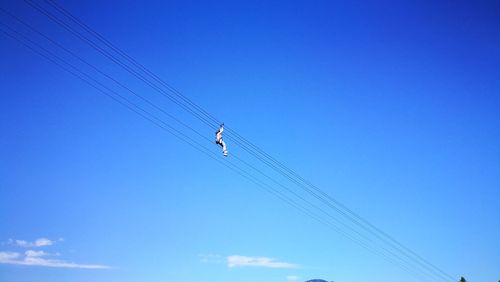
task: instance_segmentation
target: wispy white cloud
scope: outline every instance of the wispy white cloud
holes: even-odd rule
[[[20,247],[32,248],[33,247],[42,247],[54,245],[56,242],[55,240],[51,240],[46,238],[39,238],[32,242],[29,241],[16,239],[17,240],[9,239],[7,242],[8,245],[14,245]],[[59,240],[60,242],[64,239],[60,238]]]
[[[15,260],[20,256],[20,254],[15,252],[0,252],[0,262],[4,261],[8,261]]]
[[[23,255],[18,252],[0,252],[0,263],[5,264],[25,265],[30,266],[40,266],[60,268],[70,268],[93,269],[109,269],[110,267],[105,265],[91,264],[80,264],[71,262],[67,262],[62,260],[58,260],[46,258],[49,254],[43,251],[27,250]]]
[[[256,267],[277,268],[296,268],[299,266],[292,263],[277,261],[275,259],[266,257],[253,257],[236,255],[232,255],[227,257],[227,264],[229,268],[238,267],[252,266]]]
[[[8,245],[18,249],[23,248],[30,248],[23,252],[0,251],[0,264],[12,264],[16,265],[39,266],[61,268],[71,268],[94,269],[106,269],[110,268],[109,266],[96,264],[81,264],[57,259],[53,259],[53,257],[58,257],[62,255],[58,252],[54,253],[48,253],[42,250],[36,248],[46,247],[54,245],[56,242],[60,242],[64,240],[62,237],[56,240],[52,240],[45,238],[39,238],[31,242],[26,240],[10,239],[1,245]]]
[[[299,277],[294,275],[290,275],[286,277],[287,281],[296,281],[300,278]]]
[[[46,238],[41,238],[37,239],[34,243],[34,244],[36,247],[49,246],[54,244],[54,241],[52,241]]]
[[[29,245],[29,242],[28,242],[24,240],[16,240],[14,241],[17,246],[26,247]]]
[[[29,250],[25,252],[26,257],[40,257],[48,255],[48,254],[43,251],[39,251]]]

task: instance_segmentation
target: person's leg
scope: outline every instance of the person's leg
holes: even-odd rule
[[[225,143],[222,139],[221,142],[224,156],[227,156],[227,148]]]

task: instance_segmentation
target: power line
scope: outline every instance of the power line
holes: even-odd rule
[[[260,150],[261,154],[255,154],[256,158],[257,158],[288,179],[299,187],[305,190],[317,199],[347,218],[357,226],[375,236],[380,240],[410,259],[422,267],[444,279],[454,281],[453,277],[450,276],[420,256],[410,249],[406,247],[384,232],[379,229],[335,199],[303,178],[298,174],[256,147],[259,151]]]
[[[357,225],[379,238],[381,240],[388,244],[388,241],[391,241],[407,251],[410,252],[418,258],[418,261],[407,255],[407,253],[397,248],[392,244],[392,247],[413,260],[423,267],[429,270],[428,265],[430,265],[435,269],[439,269],[432,265],[398,242],[350,210],[321,190],[305,180],[292,170],[289,169],[281,163],[276,160],[259,148],[251,143],[236,132],[232,130],[227,131],[235,135],[234,141],[260,160],[281,174],[285,176],[297,185],[315,197],[351,220]],[[46,12],[26,1],[36,9],[66,29],[74,34],[74,35],[85,41],[93,47],[97,47],[101,53],[121,66],[122,64],[115,61],[113,56],[110,57],[108,53],[90,41],[85,37],[82,39],[81,34],[72,32],[73,29],[58,20],[51,17],[51,14]],[[195,107],[195,110],[202,110],[205,117],[217,122],[218,121],[205,111],[177,91],[181,98],[182,96],[188,100],[182,100],[191,102],[190,106]],[[142,70],[151,76],[154,74],[132,59],[133,65],[142,67]],[[131,57],[127,55],[117,48],[115,51],[127,58],[131,59]],[[142,80],[153,88],[155,87],[148,81]],[[145,77],[135,75],[135,76],[140,79]],[[331,204],[333,203],[341,207],[339,208]],[[200,118],[207,123],[205,118]],[[376,233],[378,232],[384,236],[382,236]],[[45,1],[50,4],[51,1]],[[314,193],[315,190],[319,194]],[[369,229],[364,225],[368,225]],[[110,44],[109,41],[104,41],[106,42]],[[125,68],[129,68],[127,65]],[[102,36],[101,38],[105,40]]]
[[[221,164],[231,169],[261,187],[265,187],[265,185],[257,179],[252,177],[248,173],[242,174],[243,170],[235,170],[236,166],[232,164],[229,165],[219,159],[210,152],[210,150],[196,141],[167,124],[150,113],[135,104],[123,96],[103,85],[64,60],[56,56],[51,52],[23,36],[8,26],[1,22],[0,25],[6,27],[18,35],[36,46],[55,58],[55,59],[37,50],[14,35],[10,34],[4,30],[0,29],[1,32],[19,42],[27,48],[84,82],[101,93],[107,96],[133,112],[144,118],[164,130],[190,145]],[[285,201],[297,207],[301,210],[300,206],[292,204],[295,202],[286,200],[286,197],[280,197]],[[280,193],[271,191],[266,188],[265,189],[275,195],[280,195]],[[105,88],[108,92],[107,92],[95,85]],[[119,99],[109,93],[112,93],[120,98]],[[185,138],[189,140],[187,142]]]
[[[431,271],[431,272],[435,272],[436,267],[432,264],[432,268],[429,268],[427,261],[421,262],[422,261],[421,257],[417,257],[417,259],[416,260],[414,256],[410,256],[405,252],[400,250],[398,246],[394,245],[394,241],[390,240],[384,239],[384,236],[379,235],[372,230],[361,224],[359,223],[362,222],[367,222],[366,220],[360,221],[355,220],[351,217],[350,221],[352,221],[357,225],[371,233],[376,234],[375,237],[376,236],[383,241],[391,246],[391,247],[396,249],[403,254],[411,259],[416,261],[417,263],[418,264]],[[85,37],[83,37],[83,39],[81,34],[77,32],[75,33],[73,28],[70,27],[65,24],[59,20],[42,8],[36,5],[31,4],[31,2],[25,1],[27,2],[42,13],[46,15],[48,17],[53,21],[61,25],[66,29],[74,34],[81,39],[92,45],[92,47],[97,48],[101,53],[102,49],[101,48],[97,46],[91,41],[90,41]],[[312,191],[308,189],[307,188],[306,186],[296,183],[299,187],[301,187],[306,190],[314,196],[319,199],[323,202],[326,203],[323,198],[322,200],[321,198],[323,196],[321,195],[325,193],[321,191],[320,197]],[[281,170],[275,166],[270,165],[269,162],[264,162],[269,166],[270,166],[275,170],[284,175],[285,175],[282,170]],[[249,147],[243,144],[239,141],[235,141],[246,150],[249,151]],[[253,145],[246,140],[242,139],[240,135],[236,133],[237,135],[236,134],[237,139],[243,140],[243,142],[249,144]],[[110,56],[108,52],[104,51],[104,55],[114,61],[114,57],[110,58]],[[197,115],[197,117],[203,121],[207,124],[208,124],[204,118]],[[335,206],[335,209],[340,212],[345,216],[347,215]],[[85,25],[85,29],[89,32],[93,32],[91,31],[93,30],[89,31],[89,28]],[[65,10],[62,11],[67,15],[71,15]],[[114,49],[116,50],[114,51],[119,50],[121,54],[124,54],[124,52],[118,49]],[[105,41],[106,45],[110,45],[109,41]],[[71,16],[71,20],[72,18],[74,22],[75,21],[75,17]],[[49,3],[55,3],[52,1],[45,1]],[[125,54],[126,58],[131,58],[131,57]],[[354,218],[360,218],[356,214]],[[150,83],[148,83],[150,86],[154,88]],[[266,157],[269,155],[265,154],[263,155]],[[272,159],[270,160],[273,162],[276,160]],[[183,95],[179,93],[182,97],[184,97]],[[81,21],[80,23],[79,21],[80,25],[82,25]],[[258,159],[262,160],[264,159],[260,158]],[[382,235],[386,235],[384,232]],[[256,156],[255,152],[253,155]],[[129,70],[127,65],[127,70]],[[137,76],[136,72],[134,74]],[[99,35],[101,38],[103,37]],[[327,200],[328,202],[328,198],[326,198]],[[370,226],[374,226],[372,225],[370,224]],[[400,246],[399,242],[397,242]],[[60,7],[59,10],[61,11]],[[141,66],[143,65],[138,64]],[[411,253],[415,254],[414,252]]]
[[[0,25],[4,26],[16,34],[57,59],[55,60],[35,49],[24,42],[20,39],[0,29],[3,33],[19,42],[29,49],[70,73],[83,81],[87,84],[126,107],[130,110],[163,129],[209,156],[260,187],[294,207],[306,215],[316,220],[333,228],[338,232],[357,243],[368,250],[376,254],[380,255],[391,263],[398,263],[386,255],[375,250],[363,242],[358,240],[336,226],[313,213],[285,195],[253,177],[233,164],[229,166],[210,154],[207,154],[207,148],[192,139],[188,137],[190,141],[187,141],[183,138],[179,136],[187,137],[186,135],[180,132],[124,97],[116,92],[87,75],[73,65],[67,62],[54,54],[43,47],[22,35],[8,26],[0,22]],[[399,266],[413,274],[419,275],[403,265]],[[103,91],[101,88],[97,87],[94,83],[98,84],[101,87],[105,88],[108,92]],[[56,61],[60,61],[64,64],[70,67],[73,71]],[[119,97],[119,99],[108,93],[109,92]],[[303,199],[301,200],[308,201]]]

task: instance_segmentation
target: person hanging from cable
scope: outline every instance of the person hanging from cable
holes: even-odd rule
[[[222,138],[222,134],[224,129],[224,124],[223,122],[220,126],[220,127],[215,134],[216,134],[216,139],[215,143],[221,146],[223,151],[223,155],[226,157],[228,154],[226,145]]]

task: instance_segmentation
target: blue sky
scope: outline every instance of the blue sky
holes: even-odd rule
[[[219,119],[381,229],[458,279],[462,275],[471,281],[497,281],[500,277],[500,80],[500,5],[495,1],[275,1],[224,1],[216,3],[192,1],[57,1],[75,15]],[[34,282],[57,281],[176,281],[303,281],[316,278],[338,281],[421,281],[408,273],[302,213],[120,105],[2,33],[0,34],[0,97],[0,280]],[[186,123],[211,140],[215,132],[22,1],[3,0],[0,5]],[[0,21],[80,67],[125,96],[129,94],[0,11]],[[218,147],[194,135],[224,162],[234,162],[237,154],[287,187],[297,188],[227,139],[229,156],[224,160]],[[166,121],[190,135],[189,131],[165,117]],[[34,1],[49,9],[44,1]]]

